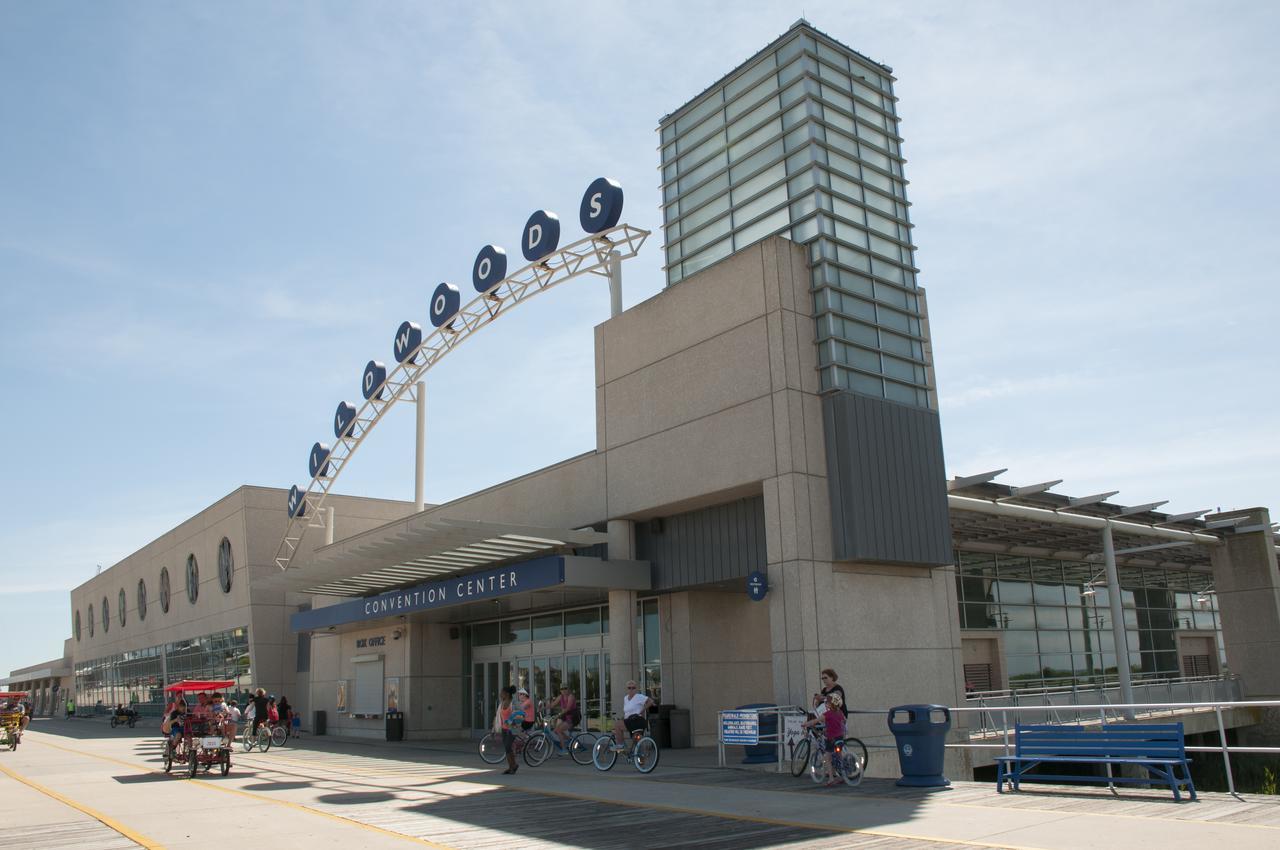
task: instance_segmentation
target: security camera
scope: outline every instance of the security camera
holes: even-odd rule
[[[393,630],[393,640],[399,640],[402,636],[402,630],[397,628],[398,629]]]

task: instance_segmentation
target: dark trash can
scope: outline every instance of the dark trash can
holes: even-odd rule
[[[777,749],[774,743],[744,746],[745,755],[742,764],[772,763],[777,761]],[[778,714],[760,714],[758,735],[761,739],[773,736],[777,733],[777,724]],[[738,710],[765,708],[773,708],[777,704],[751,704],[738,707]]]
[[[890,709],[887,720],[889,728],[895,736],[902,777],[896,785],[912,787],[945,787],[952,783],[942,774],[945,752],[945,737],[951,726],[949,708],[939,705],[905,705]]]
[[[690,709],[673,708],[670,713],[670,749],[686,749],[691,747],[691,726]]]
[[[321,710],[313,711],[313,727],[312,734],[316,736],[325,735],[327,728],[327,716],[325,711]]]
[[[399,712],[388,712],[385,719],[387,741],[402,741],[404,737],[404,723],[403,714]]]
[[[670,704],[659,704],[657,708],[656,716],[652,711],[649,718],[651,734],[660,749],[671,749],[670,714],[674,706]]]

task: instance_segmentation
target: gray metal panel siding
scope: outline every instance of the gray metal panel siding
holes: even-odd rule
[[[756,496],[661,519],[662,531],[654,531],[652,522],[640,521],[636,523],[636,558],[651,562],[654,589],[665,590],[711,584],[745,576],[754,570],[763,570],[766,566],[763,496]]]
[[[823,397],[823,413],[835,559],[931,565],[946,565],[953,561],[939,417],[936,412],[852,393],[836,393]]]

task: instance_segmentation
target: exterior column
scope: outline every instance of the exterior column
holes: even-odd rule
[[[1134,699],[1127,641],[1127,634],[1124,622],[1122,600],[1115,557],[1112,529],[1109,522],[1102,530],[1102,537],[1105,572],[1107,583],[1113,635],[1116,650],[1117,670],[1123,703],[1133,703]],[[1132,718],[1133,714],[1132,710],[1126,710],[1125,716]],[[1105,679],[1105,661],[1103,667]]]
[[[1280,577],[1268,510],[1263,507],[1207,516],[1206,521],[1247,517],[1234,531],[1226,534],[1224,544],[1211,549],[1215,588],[1222,622],[1222,636],[1230,670],[1241,677],[1242,688],[1247,699],[1280,700],[1280,664],[1275,663],[1280,654]]]
[[[637,593],[629,590],[611,590],[608,595],[610,632],[606,644],[610,654],[608,703],[605,708],[606,715],[619,710],[625,691],[625,684],[628,679],[639,679],[638,651],[636,645],[635,613]],[[629,560],[635,558],[635,533],[634,522],[629,520],[610,520],[607,527],[608,541],[608,554],[610,559]]]

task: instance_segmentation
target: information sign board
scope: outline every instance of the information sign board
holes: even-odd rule
[[[744,745],[753,746],[759,744],[759,717],[755,710],[734,710],[721,712],[721,736],[723,743],[731,745]]]

